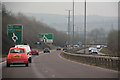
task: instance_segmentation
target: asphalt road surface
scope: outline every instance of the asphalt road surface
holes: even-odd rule
[[[51,53],[40,53],[40,55],[38,56],[34,56],[32,57],[33,61],[33,62],[29,64],[29,67],[25,67],[24,65],[14,65],[10,67],[5,67],[6,63],[3,63],[2,66],[2,77],[5,78],[118,78],[118,72],[116,71],[109,70],[92,66],[87,65],[78,63],[76,62],[70,61],[59,56],[60,52],[61,51],[51,51]]]

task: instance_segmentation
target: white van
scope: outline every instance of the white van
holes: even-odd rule
[[[32,60],[31,56],[32,58],[31,54],[31,50],[29,45],[15,45],[15,48],[18,48],[16,47],[21,48],[25,48],[26,52],[27,52],[28,60],[31,64]]]

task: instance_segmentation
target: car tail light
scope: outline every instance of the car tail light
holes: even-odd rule
[[[25,59],[25,56],[22,57]]]
[[[11,55],[8,55],[7,59],[11,59]]]

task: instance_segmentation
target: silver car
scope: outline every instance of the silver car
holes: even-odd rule
[[[93,54],[98,54],[98,52],[97,48],[92,48],[90,53]]]

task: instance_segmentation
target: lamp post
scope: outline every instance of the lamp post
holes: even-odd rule
[[[85,0],[85,4],[84,11],[84,55],[86,53],[86,49],[85,51],[86,47],[86,0]]]
[[[68,12],[68,43],[70,43],[70,11],[72,10],[67,10]]]
[[[73,34],[72,39],[73,37],[72,42],[73,44],[74,42],[74,0],[73,1]]]

